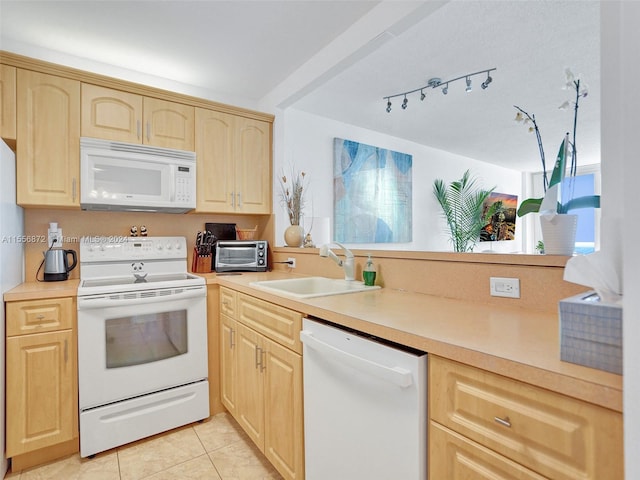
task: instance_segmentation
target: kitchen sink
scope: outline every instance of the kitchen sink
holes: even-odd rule
[[[342,279],[335,279],[323,277],[305,277],[299,278],[251,282],[251,286],[273,293],[296,298],[307,298],[336,295],[360,292],[379,289],[379,286],[366,286],[363,282],[357,281],[349,281]]]

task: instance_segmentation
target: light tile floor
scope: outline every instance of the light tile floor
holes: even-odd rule
[[[199,479],[216,480],[282,480],[282,478],[250,440],[231,416],[225,413],[214,416],[202,423],[196,423],[98,454],[92,459],[81,459],[78,454],[35,468],[9,474],[4,478],[12,480],[130,480],[148,479],[153,480]]]

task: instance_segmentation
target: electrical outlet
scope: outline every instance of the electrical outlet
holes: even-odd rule
[[[51,248],[52,246],[57,247],[61,247],[62,245],[63,237],[62,233],[62,229],[58,228],[58,230],[54,232],[53,233],[50,229],[48,232],[48,247]],[[53,241],[54,240],[54,238],[56,240],[54,245]]]
[[[490,277],[490,288],[491,296],[505,297],[514,298],[520,298],[520,291],[519,278]]]
[[[287,257],[287,262],[289,262],[289,268],[294,269],[292,268],[296,268],[296,259],[293,257],[289,257],[288,259]]]

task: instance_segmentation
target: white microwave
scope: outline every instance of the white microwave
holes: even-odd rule
[[[81,208],[85,210],[127,211],[184,213],[196,207],[196,156],[194,152],[118,142],[82,137],[80,141],[80,167],[81,172],[80,197]]]

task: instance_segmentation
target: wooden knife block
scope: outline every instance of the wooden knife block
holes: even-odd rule
[[[198,255],[197,248],[194,248],[192,262],[192,273],[210,273],[212,270],[212,254],[206,255]]]

